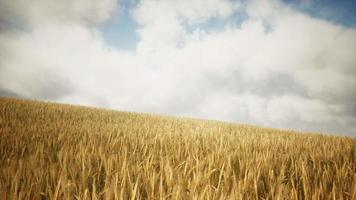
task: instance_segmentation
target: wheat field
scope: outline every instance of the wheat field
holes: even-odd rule
[[[301,133],[212,121],[168,117],[98,109],[84,107],[5,98],[0,98],[0,199],[178,199],[356,199],[356,138]]]

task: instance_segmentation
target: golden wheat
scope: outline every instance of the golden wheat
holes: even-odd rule
[[[96,109],[83,107],[4,98],[0,98],[0,199],[219,199],[356,199],[356,139],[348,137],[327,136],[315,134],[307,134],[219,122],[167,117]]]

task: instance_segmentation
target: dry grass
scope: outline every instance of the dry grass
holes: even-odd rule
[[[352,138],[297,133],[210,121],[172,118],[140,114],[118,112],[82,107],[0,98],[0,199],[219,199],[356,199],[356,139]]]

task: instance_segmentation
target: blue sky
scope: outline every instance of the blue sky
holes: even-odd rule
[[[306,0],[297,1],[265,0],[120,0],[48,0],[18,1],[0,0],[0,96],[10,96],[139,112],[220,120],[279,128],[349,135],[356,136],[356,21],[355,17],[356,1]]]
[[[306,13],[314,17],[324,19],[330,21],[334,23],[341,24],[347,26],[356,26],[356,1],[354,0],[310,0],[306,1],[288,0],[283,1],[293,6],[297,9]]]
[[[101,26],[100,29],[105,39],[107,44],[115,48],[126,50],[134,50],[139,39],[139,37],[136,31],[138,25],[133,18],[131,14],[131,10],[135,7],[137,3],[132,1],[125,0],[120,3],[120,7],[112,18]]]

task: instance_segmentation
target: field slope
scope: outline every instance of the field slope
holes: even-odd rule
[[[0,199],[356,199],[356,139],[347,137],[325,136],[314,134],[306,134],[218,122],[177,118],[103,110],[83,107],[4,98],[0,98]]]

